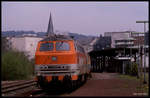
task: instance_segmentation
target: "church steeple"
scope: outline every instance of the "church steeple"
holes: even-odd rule
[[[51,14],[50,12],[49,25],[48,23],[47,36],[49,37],[54,35],[53,27],[52,16],[51,18]]]

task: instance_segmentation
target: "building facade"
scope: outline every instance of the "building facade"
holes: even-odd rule
[[[127,31],[123,32],[106,32],[105,31],[104,36],[110,36],[111,38],[111,48],[123,47],[127,47],[130,46],[128,47],[133,46],[144,45],[144,33],[140,32],[130,31]]]
[[[109,37],[107,36],[111,37],[111,48],[116,48],[116,45],[117,47],[119,43],[126,44],[128,44],[125,42],[128,42],[128,38],[129,39],[133,38],[131,36],[131,32],[130,31],[126,31],[124,32],[105,32],[104,35],[105,36]],[[131,42],[133,41],[131,40],[129,41]]]
[[[148,37],[148,33],[145,33],[145,34],[141,32],[129,31],[125,31],[127,32],[106,32],[105,31],[104,36],[110,36],[111,38],[111,48],[117,48],[122,47],[120,48],[127,47],[138,48],[140,46],[144,46],[144,44],[147,46],[149,46],[149,41],[148,43],[149,38]],[[144,66],[144,61],[145,63],[146,68],[147,67],[149,67],[149,55],[148,57],[149,49],[148,52],[145,53],[142,57],[143,61],[142,66]],[[139,62],[138,60],[140,59],[137,54],[137,61],[135,62],[139,63]],[[144,60],[144,55],[145,57],[145,62]]]
[[[87,53],[93,51],[94,49],[94,47],[93,47],[96,42],[97,42],[98,38],[94,38],[91,42],[90,44],[83,46],[85,50]]]
[[[132,38],[136,39],[134,41],[134,46],[144,45],[144,33],[140,32],[132,32],[131,34]]]
[[[27,55],[29,59],[34,59],[36,49],[38,41],[42,40],[44,38],[32,36],[24,36],[22,37],[7,37],[9,45],[12,49],[18,51],[26,53],[24,54]]]
[[[132,47],[134,46],[134,38],[125,38],[127,39],[123,39],[115,40],[115,48],[119,48]]]

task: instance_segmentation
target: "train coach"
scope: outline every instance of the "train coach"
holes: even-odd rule
[[[75,87],[82,83],[86,82],[87,78],[90,74],[90,58],[82,46],[77,41],[73,40],[73,38],[67,36],[61,35],[55,35],[55,37],[49,37],[42,39],[44,40],[39,41],[37,47],[35,55],[35,76],[36,74],[35,80],[36,80],[38,85],[42,88],[46,88],[48,84],[51,84],[52,82],[56,82],[58,81],[63,83],[66,82],[70,83],[71,88]]]

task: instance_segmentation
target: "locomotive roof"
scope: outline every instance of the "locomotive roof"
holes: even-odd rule
[[[50,36],[43,39],[40,41],[53,41],[66,40],[73,40],[70,36],[60,35],[53,35],[55,36]]]

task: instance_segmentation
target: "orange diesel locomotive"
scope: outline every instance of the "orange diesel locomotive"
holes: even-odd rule
[[[72,87],[74,86],[78,86],[76,85],[86,81],[90,73],[90,58],[86,52],[85,54],[85,51],[83,47],[76,41],[71,38],[71,37],[59,35],[55,35],[55,37],[48,37],[38,42],[38,43],[35,55],[35,70],[36,78],[35,78],[38,84],[41,88],[45,88],[46,86],[52,82],[56,82],[57,81],[61,82],[65,82],[68,80]]]

